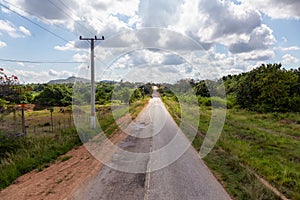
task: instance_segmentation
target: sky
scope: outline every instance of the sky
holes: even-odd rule
[[[90,78],[90,42],[79,40],[79,35],[88,38],[105,36],[105,41],[95,41],[95,58],[96,80],[119,80],[149,82],[174,82],[183,78],[204,79],[215,79],[230,74],[236,74],[248,71],[265,63],[281,63],[285,69],[295,69],[300,67],[300,0],[294,0],[153,0],[96,0],[92,1],[80,0],[0,0],[0,66],[6,74],[18,76],[21,83],[43,83],[55,79],[66,78],[72,76]]]

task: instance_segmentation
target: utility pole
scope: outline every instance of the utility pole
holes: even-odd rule
[[[90,125],[91,129],[95,129],[96,126],[95,121],[95,87],[95,76],[94,59],[94,44],[95,40],[104,40],[104,36],[101,37],[103,38],[97,38],[97,36],[96,36],[93,38],[84,38],[81,36],[78,38],[81,40],[87,40],[91,41],[91,118],[90,116],[91,121]]]

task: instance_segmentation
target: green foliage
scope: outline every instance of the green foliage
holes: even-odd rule
[[[208,88],[204,80],[203,80],[199,82],[194,86],[196,91],[196,95],[203,97],[210,97],[210,93]]]
[[[114,85],[110,83],[105,83],[101,82],[97,85],[96,90],[96,100],[100,105],[104,105],[110,102],[112,97],[112,93],[114,88]]]
[[[144,96],[143,92],[141,88],[136,88],[138,89],[135,89],[130,97],[130,103],[132,103],[138,100],[140,100],[144,98]]]
[[[71,88],[66,85],[47,85],[49,86],[45,86],[43,90],[35,97],[35,103],[44,106],[67,106],[71,104],[72,102],[72,88]]]
[[[240,79],[238,88],[237,89],[237,103],[243,108],[247,108],[247,109],[265,112],[272,112],[276,111],[283,112],[291,111],[296,109],[291,105],[297,103],[298,95],[294,93],[292,89],[296,86],[298,80],[298,76],[292,71],[288,71],[284,69],[281,69],[281,64],[272,64],[264,65],[263,65],[247,73],[246,73],[244,77]]]
[[[81,142],[77,134],[75,129],[69,129],[63,131],[60,133],[37,136],[15,139],[10,139],[0,140],[1,153],[0,172],[0,189],[4,188],[13,182],[17,177],[34,169],[38,167],[42,169],[48,163],[54,160],[59,156],[65,153],[74,147],[80,145]]]
[[[233,109],[227,110],[226,120],[222,134],[213,150],[203,159],[218,178],[225,186],[230,194],[236,199],[281,199],[260,182],[254,174],[255,173],[269,182],[274,187],[290,199],[299,199],[300,179],[300,165],[299,167],[300,144],[298,139],[300,136],[299,130],[300,126],[300,113],[259,113],[252,111]],[[203,140],[209,126],[212,112],[209,107],[200,107],[201,115],[199,121],[198,131],[203,134],[197,134],[192,144],[199,151]],[[176,122],[180,124],[182,120],[178,120],[175,108],[178,107],[178,103],[171,98],[164,97],[163,101]],[[199,109],[196,105],[188,104],[191,110]],[[203,101],[209,98],[200,97]]]
[[[0,98],[0,112],[2,112],[6,109],[6,105],[10,102]]]

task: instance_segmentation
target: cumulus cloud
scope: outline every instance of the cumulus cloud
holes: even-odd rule
[[[204,42],[219,42],[224,44],[228,44],[228,38],[236,42],[237,41],[243,39],[244,35],[250,34],[254,28],[260,26],[262,20],[260,15],[257,11],[248,8],[241,5],[237,5],[230,1],[210,0],[193,0],[189,1],[185,1],[181,8],[180,16],[177,24],[169,26],[181,32],[184,31],[188,35],[197,40]]]
[[[69,77],[73,75],[73,73],[68,71],[58,71],[51,69],[47,72],[48,71],[39,71],[27,70],[21,69],[23,70],[16,69],[10,71],[10,74],[13,74],[19,77],[20,82],[33,83],[45,83],[55,78],[65,78]]]
[[[6,32],[6,33],[12,37],[18,37],[17,33],[16,35],[16,30],[14,25],[9,21],[5,20],[0,20],[0,31]]]
[[[39,72],[28,70],[13,70],[13,73],[18,77],[21,82],[32,83],[40,83],[47,82],[49,80],[49,76],[48,76],[47,72]]]
[[[167,27],[168,25],[176,23],[179,17],[179,15],[178,15],[180,7],[184,1],[182,0],[163,0],[165,1],[157,0],[142,0],[144,1],[140,1],[138,13],[141,19],[141,21],[139,25],[143,27]]]
[[[7,46],[7,44],[5,42],[1,41],[0,42],[0,48]]]
[[[7,20],[0,20],[0,31],[3,32],[7,33],[10,37],[17,38],[29,36],[31,35],[30,31],[23,26],[21,26],[17,29],[13,23]]]
[[[288,18],[300,19],[300,1],[298,0],[284,0],[286,1],[278,0],[263,0],[265,1],[257,0],[239,0],[242,4],[248,7],[259,10],[274,19],[290,19]]]
[[[275,50],[286,51],[296,51],[300,50],[300,47],[296,46],[291,46],[289,47],[278,47],[274,48]]]
[[[128,24],[124,22],[125,17],[131,20],[131,18],[136,18],[136,12],[138,8],[139,0],[129,0],[125,2],[121,1],[109,0],[105,1],[99,0],[91,1],[88,3],[84,0],[73,0],[67,1],[53,0],[49,1],[31,0],[26,1],[22,0],[12,0],[13,4],[25,8],[23,9],[29,12],[23,14],[31,17],[28,13],[34,14],[32,15],[45,23],[64,26],[76,34],[81,35],[96,35],[100,34],[111,35],[120,31],[131,28]],[[123,19],[119,19],[117,16],[123,16]],[[13,6],[11,9],[15,9]]]
[[[60,51],[81,51],[89,48],[90,45],[89,44],[87,41],[69,41],[69,42],[62,46],[54,46],[54,49]]]
[[[48,71],[48,75],[50,76],[57,77],[69,77],[73,75],[73,73],[68,71],[57,71],[53,69],[51,69]]]
[[[97,42],[95,50],[96,64],[104,71],[104,66],[126,72],[137,66],[151,66],[152,77],[156,77],[153,73],[169,75],[177,73],[181,76],[200,75],[205,78],[205,73],[212,77],[225,73],[237,73],[248,69],[244,66],[259,62],[274,59],[276,50],[285,51],[295,51],[300,49],[296,46],[275,48],[276,41],[272,29],[263,23],[262,12],[274,18],[298,18],[299,13],[297,0],[288,0],[284,3],[277,0],[258,1],[242,0],[235,1],[227,0],[111,0],[97,0],[88,2],[84,0],[71,0],[67,1],[53,0],[43,2],[39,0],[12,0],[13,4],[17,5],[34,14],[30,16],[23,14],[47,24],[63,26],[73,33],[84,37],[105,36],[105,41]],[[73,60],[78,61],[84,61],[88,59],[90,43],[78,40],[61,45],[53,46],[56,51],[74,51]],[[31,32],[23,26],[16,27],[9,21],[0,20],[0,32],[5,32],[13,37],[24,36],[30,36]],[[52,69],[47,71],[47,76],[62,77],[63,73]],[[282,59],[288,61],[295,61],[295,57],[288,54]],[[224,47],[222,53],[214,51],[217,45]],[[193,62],[197,66],[189,66],[182,57],[188,58],[187,62]],[[138,72],[147,72],[143,67]],[[206,50],[211,56],[202,54]],[[86,69],[86,64],[80,66]],[[141,31],[141,27],[148,27]],[[121,74],[115,74],[115,78]],[[140,31],[131,31],[136,29]]]
[[[185,62],[182,58],[177,55],[171,54],[167,55],[166,55],[163,60],[162,63],[164,65],[179,65],[184,63]]]
[[[291,64],[299,62],[299,59],[298,59],[290,54],[286,54],[282,56],[282,60],[283,64]]]
[[[25,35],[27,36],[31,36],[31,32],[23,26],[19,26],[19,30]]]
[[[267,26],[263,24],[262,26],[255,28],[252,32],[248,41],[246,42],[241,42],[233,44],[229,46],[229,51],[232,53],[238,53],[249,52],[255,50],[269,49],[268,48],[269,46],[275,43],[276,40],[272,33],[272,30]]]
[[[241,53],[237,55],[240,59],[242,61],[264,61],[272,59],[275,57],[275,54],[273,50],[258,50],[254,51]]]
[[[88,57],[88,55],[86,54],[82,54],[76,53],[78,54],[73,55],[73,60],[77,62],[83,62],[87,61]]]

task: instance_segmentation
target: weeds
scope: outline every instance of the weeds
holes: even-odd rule
[[[63,156],[60,158],[61,162],[64,162],[70,159],[71,158],[73,157],[71,156]]]
[[[77,145],[80,145],[81,143],[75,129],[69,129],[59,133],[46,135],[46,134],[33,137],[34,136],[19,139],[17,140],[13,140],[12,143],[17,143],[18,147],[12,152],[6,152],[6,156],[1,158],[0,167],[0,189],[4,188],[10,184],[18,177],[23,174],[28,172],[36,168],[41,171],[48,166],[50,162],[55,160],[59,156],[65,153]]]
[[[70,128],[52,133],[47,133],[43,132],[39,134],[29,134],[24,138],[10,138],[6,135],[0,133],[0,190],[11,184],[15,179],[22,175],[35,169],[39,172],[50,166],[50,163],[55,161],[59,156],[64,154],[73,148],[82,144],[82,142],[79,137],[75,128]],[[120,106],[116,113],[115,119],[112,113],[110,106],[103,106],[99,111],[101,115],[98,119],[102,129],[107,136],[113,134],[119,128],[115,121],[126,114],[126,110]],[[134,102],[130,105],[130,113],[133,119],[137,116],[144,106],[148,101],[148,98],[143,100]],[[71,156],[63,156],[59,159],[63,162],[71,158]],[[46,194],[50,194],[54,191],[49,190]],[[33,119],[34,116],[32,113],[29,113]],[[42,114],[46,114],[44,112],[38,111]],[[38,120],[40,124],[43,121]]]
[[[279,199],[274,193],[263,185],[251,172],[252,171],[265,179],[287,197],[293,199],[300,199],[299,190],[300,192],[300,167],[299,163],[300,157],[300,126],[298,122],[300,119],[300,113],[272,113],[262,114],[245,110],[231,109],[227,111],[226,120],[222,134],[213,150],[204,159],[207,165],[211,168],[213,172],[225,186],[231,195],[237,199]],[[200,119],[198,130],[205,134],[209,125],[211,113],[210,107],[200,107]],[[170,98],[162,98],[167,108],[178,124],[178,119],[175,107],[179,110],[179,105]],[[198,150],[202,144],[203,138],[201,135],[197,135],[191,144]]]

